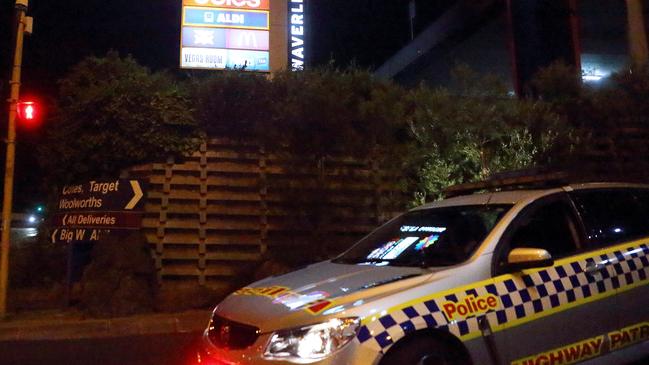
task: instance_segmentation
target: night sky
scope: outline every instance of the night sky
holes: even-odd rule
[[[31,0],[29,14],[35,18],[35,33],[27,40],[24,65],[24,89],[50,93],[55,92],[55,81],[64,75],[70,67],[89,55],[105,55],[108,50],[114,49],[124,55],[131,54],[141,63],[153,69],[178,70],[181,0],[84,0]],[[332,59],[341,67],[352,61],[363,67],[376,68],[409,41],[408,0],[310,0],[311,60],[313,64],[327,63]],[[5,0],[2,5],[0,21],[2,76],[5,94],[9,72],[11,51],[10,30],[13,0]],[[422,28],[434,16],[445,9],[450,0],[418,0],[418,29]]]

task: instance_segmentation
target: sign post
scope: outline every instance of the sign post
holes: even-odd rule
[[[62,190],[58,202],[58,211],[53,215],[51,239],[52,243],[68,244],[68,281],[67,285],[68,301],[70,297],[70,290],[74,282],[78,281],[81,277],[83,269],[89,261],[92,248],[96,242],[123,232],[139,230],[141,226],[144,194],[140,181],[133,180],[115,179],[117,180],[94,180],[81,184],[65,186]]]

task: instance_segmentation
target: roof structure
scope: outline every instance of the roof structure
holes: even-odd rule
[[[494,0],[460,0],[426,28],[409,44],[399,51],[376,70],[375,75],[384,78],[392,78],[415,64],[437,47],[450,43],[460,42],[466,35],[471,33],[482,23],[489,12],[501,2]]]
[[[375,71],[376,76],[412,86],[424,82],[434,85],[446,85],[451,81],[450,72],[456,64],[466,64],[481,74],[490,73],[500,77],[514,89],[514,67],[519,68],[521,60],[517,59],[515,67],[512,46],[517,55],[524,58],[528,67],[541,67],[567,52],[565,42],[578,42],[568,46],[577,56],[585,81],[596,87],[605,84],[611,74],[624,68],[628,63],[627,46],[627,27],[626,8],[623,4],[598,0],[580,0],[576,3],[575,17],[571,21],[576,19],[576,33],[569,40],[558,30],[555,18],[563,13],[559,6],[554,6],[553,2],[541,0],[531,1],[522,19],[508,17],[506,2],[501,0],[459,0],[434,20],[411,42],[397,52]],[[518,31],[524,30],[522,35],[510,29],[517,19]],[[649,12],[649,3],[645,3],[645,13]]]

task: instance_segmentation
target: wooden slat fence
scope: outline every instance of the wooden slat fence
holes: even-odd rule
[[[168,160],[134,168],[128,174],[148,182],[148,186],[143,229],[151,246],[160,281],[193,281],[213,287],[229,287],[245,281],[262,260],[271,256],[292,263],[308,262],[340,252],[375,227],[404,209],[406,200],[394,180],[382,173],[376,163],[356,161],[352,159],[331,159],[320,161],[267,152],[255,144],[222,140],[213,140],[202,145],[199,151],[181,161]]]
[[[577,152],[574,163],[569,166],[569,170],[581,174],[613,180],[645,182],[649,181],[649,136],[649,127],[642,125],[622,126],[594,129],[583,150]]]

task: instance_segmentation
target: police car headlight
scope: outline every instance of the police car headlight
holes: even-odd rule
[[[344,318],[342,319],[333,319],[327,322],[301,328],[278,331],[273,334],[265,351],[264,357],[268,359],[281,360],[289,361],[299,363],[305,363],[314,362],[326,358],[349,343],[356,335],[361,321],[357,318]]]

